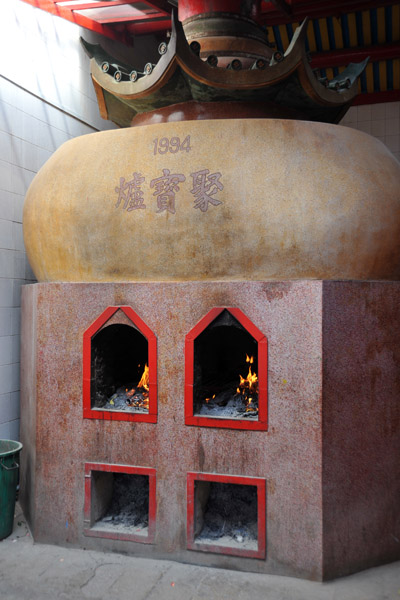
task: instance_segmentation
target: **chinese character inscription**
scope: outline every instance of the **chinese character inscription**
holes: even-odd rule
[[[219,172],[210,174],[209,169],[204,169],[190,174],[193,179],[193,187],[190,191],[195,197],[195,203],[194,207],[195,209],[199,208],[202,212],[207,212],[209,203],[215,206],[222,204],[222,202],[214,197],[218,191],[225,189],[223,185],[220,181],[221,175]]]
[[[120,186],[115,188],[115,192],[118,193],[118,199],[115,205],[117,209],[120,205],[123,200],[123,206],[121,207],[129,212],[136,209],[146,209],[143,196],[145,194],[141,188],[141,184],[145,181],[145,177],[142,177],[141,173],[133,172],[133,180],[126,182],[124,177],[120,177]]]
[[[155,189],[153,196],[157,196],[157,208],[158,206],[157,214],[166,210],[175,215],[175,195],[180,189],[178,184],[185,181],[186,177],[181,174],[171,174],[169,169],[163,169],[163,176],[152,180],[150,183],[150,187]]]
[[[195,201],[191,208],[198,209],[203,213],[207,212],[210,205],[216,207],[224,203],[217,195],[224,189],[221,171],[212,172],[205,167],[189,174],[192,179],[191,185],[185,174],[179,173],[171,173],[170,169],[164,167],[160,176],[152,179],[148,185],[151,191],[142,190],[147,178],[139,172],[133,172],[131,180],[126,181],[124,177],[120,177],[119,187],[115,187],[115,191],[118,195],[114,208],[121,208],[129,212],[139,209],[146,209],[150,200],[148,195],[154,198],[153,205],[156,213],[165,213],[176,214],[176,198],[185,181],[186,194],[191,193]],[[162,138],[153,140],[154,147],[153,155],[174,154],[180,152],[189,153],[192,149],[190,137],[188,134],[182,142],[180,137]]]

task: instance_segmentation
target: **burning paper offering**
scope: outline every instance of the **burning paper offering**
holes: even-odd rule
[[[249,357],[246,353],[246,362],[249,366],[246,378],[239,374],[239,384],[232,382],[220,390],[205,399],[198,414],[206,416],[218,417],[245,418],[256,419],[258,415],[258,380],[257,373],[252,371],[252,366],[254,362],[254,356]]]
[[[149,409],[149,369],[147,364],[145,364],[144,370],[140,379],[137,385],[129,389],[124,386],[120,387],[108,400],[103,409],[118,410],[127,410],[133,412],[143,412],[147,413]]]

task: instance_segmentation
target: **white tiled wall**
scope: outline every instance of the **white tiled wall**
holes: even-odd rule
[[[25,193],[36,172],[61,144],[70,138],[115,126],[100,118],[89,74],[89,61],[79,44],[79,37],[83,32],[76,26],[16,0],[7,0],[1,3],[2,17],[0,24],[0,439],[19,439],[19,374],[20,326],[20,289],[23,284],[34,280],[24,249],[22,229],[22,210]],[[93,40],[90,33],[85,32],[85,37]]]
[[[78,43],[81,34],[90,42],[99,41],[94,34],[81,30],[73,24],[32,7],[18,0],[2,0],[1,5],[0,36],[0,439],[19,439],[19,371],[20,289],[22,284],[35,280],[26,259],[22,233],[22,206],[27,187],[38,170],[60,144],[70,138],[114,126],[100,119],[89,73],[89,61]],[[381,139],[400,160],[400,102],[351,108],[341,124],[360,129]],[[122,46],[103,39],[103,43],[112,54],[122,56],[125,51]],[[135,53],[145,57],[152,48],[144,50],[145,40],[136,45]]]
[[[89,41],[96,41],[94,34],[83,30],[72,23],[17,0],[7,0],[1,3],[0,36],[0,73],[3,77],[67,113],[98,129],[109,128],[99,116],[95,95],[89,74],[89,62],[80,45],[79,38],[81,34]],[[47,110],[36,102],[34,114],[37,119],[46,122]],[[39,135],[45,130],[44,126],[37,126],[32,135]],[[30,100],[26,98],[27,105],[20,107],[30,114]],[[27,129],[26,122],[19,124],[18,134],[25,125],[24,133]],[[58,127],[62,119],[61,114],[54,126]]]
[[[382,141],[389,149],[398,160],[400,160],[400,102],[394,102],[371,105],[363,105],[350,108],[340,125],[345,125],[357,129],[374,136]]]

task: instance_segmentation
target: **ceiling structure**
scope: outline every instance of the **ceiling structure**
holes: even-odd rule
[[[306,47],[310,54],[312,68],[320,70],[321,76],[330,79],[341,73],[350,62],[360,62],[369,56],[369,64],[360,79],[359,86],[360,93],[353,104],[368,104],[400,100],[400,3],[395,3],[391,0],[328,0],[324,1],[308,0],[262,0],[259,24],[267,29],[270,42],[282,53],[287,49],[295,31],[305,17],[309,17],[306,41]],[[38,8],[45,10],[112,39],[131,45],[134,37],[152,34],[161,38],[171,31],[171,14],[173,7],[178,4],[178,0],[143,0],[139,2],[128,0],[21,0]]]

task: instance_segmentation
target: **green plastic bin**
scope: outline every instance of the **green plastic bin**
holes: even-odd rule
[[[19,454],[23,445],[19,442],[7,440],[0,440],[0,540],[12,534],[16,496],[16,491],[18,483],[19,459]]]

